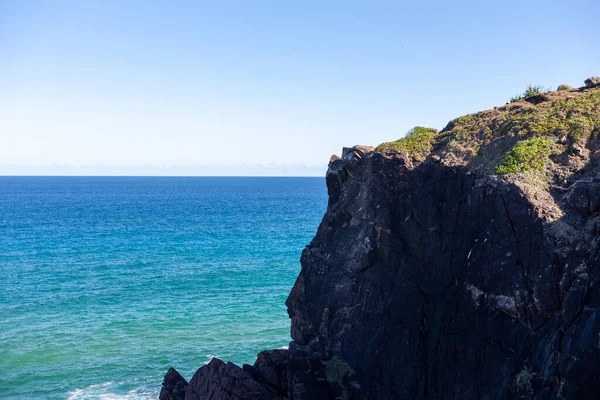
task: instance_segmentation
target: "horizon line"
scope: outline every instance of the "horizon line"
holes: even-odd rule
[[[19,178],[20,177],[40,178],[65,177],[88,178],[104,178],[108,177],[115,178],[325,178],[325,175],[29,175],[25,174],[21,175],[8,175],[0,174],[0,178],[7,177]]]

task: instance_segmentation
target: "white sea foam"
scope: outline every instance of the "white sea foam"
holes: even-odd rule
[[[206,354],[207,360],[202,364],[206,365],[214,358],[220,358],[220,356],[216,355],[208,354],[207,356]]]
[[[120,394],[114,393],[116,384],[113,380],[102,384],[91,385],[82,389],[77,389],[69,393],[68,400],[144,400],[157,399],[157,393],[150,393],[149,391],[142,389],[136,389]]]

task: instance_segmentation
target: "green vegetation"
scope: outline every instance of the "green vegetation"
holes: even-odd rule
[[[570,86],[565,84],[562,84],[558,86],[557,91],[568,91],[573,90],[573,87]]]
[[[501,163],[496,168],[496,173],[501,174],[516,173],[531,170],[542,170],[547,162],[550,150],[550,139],[543,137],[537,137],[531,139],[520,141],[509,151],[505,154]]]
[[[529,85],[522,94],[517,95],[511,98],[510,101],[511,103],[516,102],[523,100],[528,97],[535,95],[544,93],[549,91],[540,86],[537,86]]]
[[[559,99],[553,102],[548,106],[535,108],[531,107],[522,109],[513,117],[515,126],[520,130],[537,135],[561,135],[566,134],[575,142],[600,130],[600,92],[595,92],[576,97],[568,97]]]
[[[475,136],[486,136],[502,132],[509,133],[505,130],[500,128],[505,119],[501,113],[495,110],[490,110],[473,114],[469,114],[458,118],[452,121],[442,132],[447,134],[450,139],[461,140],[471,139]]]
[[[564,131],[571,137],[573,141],[577,141],[586,135],[590,135],[600,130],[600,92],[597,91],[577,98],[567,98],[558,100],[553,103],[549,113],[545,116],[539,116],[536,120],[537,129],[543,134],[549,133],[560,130]]]
[[[354,372],[350,365],[342,358],[338,356],[334,356],[328,361],[327,361],[325,366],[327,379],[331,382],[338,382],[342,390],[342,399],[347,397],[348,390],[343,379],[354,374]]]
[[[405,137],[395,141],[383,143],[377,146],[376,150],[380,152],[399,151],[405,152],[414,157],[421,158],[426,156],[431,151],[435,137],[439,132],[435,129],[422,127],[417,126]]]
[[[334,356],[333,358],[326,363],[326,374],[328,379],[332,381],[342,381],[345,376],[349,374],[353,373],[353,371],[349,364],[342,358],[338,356]]]
[[[451,122],[442,132],[447,134],[455,140],[472,140],[478,138],[485,141],[508,135],[521,136],[568,135],[574,142],[585,136],[600,132],[600,91],[596,91],[577,96],[570,96],[569,92],[559,96],[555,95],[551,100],[537,105],[510,105],[461,117]]]
[[[592,164],[584,167],[590,156],[600,150],[600,88],[587,90],[564,90],[548,92],[535,101],[516,102],[460,117],[452,121],[439,133],[433,129],[417,127],[405,137],[395,141],[381,144],[375,150],[382,152],[399,151],[406,152],[413,161],[424,161],[433,150],[449,165],[470,167],[486,173],[507,174],[519,174],[518,179],[537,188],[550,183],[550,176],[558,176],[562,179],[583,168],[582,173],[592,169]],[[531,87],[523,96],[542,91],[540,87]],[[600,161],[594,161],[595,168],[599,168]],[[552,173],[539,173],[546,170]]]
[[[515,376],[515,386],[518,393],[524,394],[531,395],[532,389],[532,380],[536,374],[528,371],[528,369],[524,366],[522,370]]]

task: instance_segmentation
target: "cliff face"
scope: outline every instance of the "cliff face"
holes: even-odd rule
[[[591,216],[578,210],[567,210],[573,218],[544,223],[519,186],[476,175],[461,167],[447,167],[437,162],[424,163],[411,170],[404,158],[389,158],[374,152],[351,162],[349,151],[343,159],[332,163],[328,180],[331,201],[316,237],[302,255],[302,270],[287,303],[291,313],[293,345],[328,359],[339,357],[353,368],[358,398],[511,398],[518,396],[581,398],[592,397],[600,390],[600,335],[599,294],[593,287],[598,284],[600,261],[597,248],[597,221],[584,228]],[[572,190],[584,192],[582,203],[597,202],[600,182],[578,183]]]
[[[516,138],[505,132],[474,132],[469,142],[459,135],[460,120],[455,120],[426,146],[428,155],[415,157],[404,151],[381,151],[361,146],[345,149],[341,158],[332,159],[326,177],[329,196],[328,209],[315,237],[301,255],[302,270],[286,303],[292,321],[290,350],[276,350],[260,353],[254,366],[239,367],[216,360],[199,369],[188,385],[174,370],[166,376],[161,399],[268,399],[283,398],[306,399],[409,399],[596,398],[600,390],[600,250],[600,182],[593,159],[597,126],[591,126],[591,134],[563,140],[561,130],[543,136],[561,148],[551,146],[543,169],[531,175],[500,176],[490,173],[497,164],[507,161],[506,150],[518,146],[519,140],[529,139],[522,127]],[[491,127],[519,108],[489,111],[497,116],[484,121]],[[564,100],[564,95],[549,94],[546,106],[529,102],[536,112]],[[582,90],[571,95],[574,99],[600,92],[598,89]],[[477,143],[477,155],[464,149]],[[578,165],[592,165],[579,172]]]

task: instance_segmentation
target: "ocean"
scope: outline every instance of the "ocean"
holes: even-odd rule
[[[260,350],[286,347],[290,340],[290,323],[284,303],[300,269],[299,258],[303,247],[311,241],[326,208],[327,196],[324,178],[148,177],[0,177],[0,396],[4,399],[157,399],[163,375],[170,366],[176,367],[187,379],[214,356],[240,364],[252,362]]]

